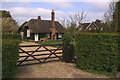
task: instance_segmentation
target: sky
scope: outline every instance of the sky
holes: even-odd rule
[[[55,20],[59,20],[58,21],[63,18],[68,19],[71,14],[71,16],[74,15],[76,13],[81,13],[83,11],[87,14],[86,18],[86,22],[91,22],[97,20],[95,19],[99,19],[102,20],[103,18],[104,13],[108,10],[108,7],[110,2],[93,2],[95,1],[91,2],[91,1],[86,2],[82,1],[83,2],[78,1],[74,2],[75,1],[69,2],[70,1],[64,2],[66,1],[56,2],[48,2],[50,1],[46,2],[38,2],[40,1],[32,2],[34,1],[28,2],[30,1],[22,2],[17,2],[11,1],[13,2],[5,1],[7,2],[2,2],[2,10],[5,10],[10,11],[10,12],[12,16],[18,23],[20,25],[26,21],[29,21],[31,19],[37,19],[38,16],[41,16],[41,19],[44,20],[51,20],[51,12],[53,8],[55,11]]]

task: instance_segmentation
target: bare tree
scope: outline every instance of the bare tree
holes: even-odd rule
[[[106,13],[104,13],[104,18],[103,16],[104,23],[108,24],[106,25],[108,26],[104,28],[104,31],[107,32],[113,32],[114,28],[113,23],[114,25],[113,20],[114,15],[113,17],[113,15],[115,11],[116,7],[116,2],[113,1],[109,3],[109,5],[108,9]]]
[[[108,10],[104,15],[104,22],[108,24],[113,20],[113,16],[116,6],[116,2],[112,1],[113,2],[110,2]]]
[[[67,30],[65,34],[66,35],[70,36],[70,37],[72,40],[74,44],[75,47],[75,43],[76,35],[78,30],[77,29],[80,24],[86,20],[86,18],[87,12],[86,14],[83,10],[81,13],[75,13],[73,16],[71,15],[70,14],[69,19],[66,19],[62,18],[64,19],[59,22],[63,25],[63,26],[67,28]]]

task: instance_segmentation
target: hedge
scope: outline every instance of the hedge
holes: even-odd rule
[[[99,34],[78,34],[76,38],[76,51],[77,63],[77,67],[83,70],[90,70],[105,71],[115,73],[119,71],[120,67],[120,35],[110,34],[101,34],[97,33]]]
[[[21,37],[20,34],[4,34],[6,33],[2,34],[2,39],[19,39],[20,41]]]
[[[5,36],[8,34],[5,34],[4,37],[5,38],[8,38],[7,39],[2,39],[2,77],[5,78],[11,78],[15,76],[16,66],[16,62],[19,56],[19,45],[20,41],[17,36],[17,39],[14,38],[18,35],[12,35],[8,37],[11,39],[8,39],[9,38]]]

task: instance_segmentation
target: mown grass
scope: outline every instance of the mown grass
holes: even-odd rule
[[[45,44],[63,44],[63,41],[61,40],[47,40],[43,41],[38,41],[34,43]]]
[[[63,44],[63,41],[61,40],[46,40],[44,41],[38,41],[34,43],[36,43],[45,45],[46,44]],[[60,47],[58,46],[52,46],[55,47]]]

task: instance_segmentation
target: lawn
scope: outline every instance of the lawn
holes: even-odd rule
[[[61,40],[48,40],[44,41],[38,41],[34,43],[45,44],[63,44],[63,41]]]

